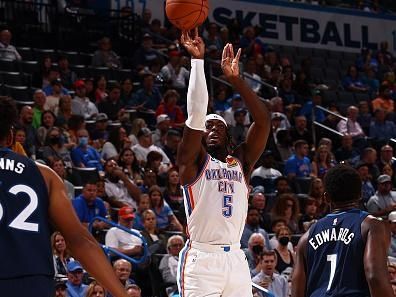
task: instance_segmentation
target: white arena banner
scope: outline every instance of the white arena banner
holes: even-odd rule
[[[359,52],[361,48],[366,47],[374,50],[378,48],[381,41],[389,41],[390,51],[396,51],[396,16],[381,13],[379,14],[356,10],[332,7],[327,7],[274,0],[209,0],[210,6],[209,20],[214,21],[224,27],[231,19],[236,18],[243,26],[256,25],[261,27],[263,41],[270,44],[327,49],[354,52]],[[113,0],[113,9],[127,5],[133,2],[135,11],[140,14],[143,7],[149,8],[153,14],[153,18],[159,18],[162,22],[164,18],[164,0]]]

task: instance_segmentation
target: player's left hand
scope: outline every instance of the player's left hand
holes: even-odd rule
[[[239,49],[235,57],[234,52],[232,44],[228,43],[224,48],[223,50],[221,63],[221,67],[224,74],[229,80],[229,78],[238,77],[239,75],[239,61],[241,53],[241,49]]]

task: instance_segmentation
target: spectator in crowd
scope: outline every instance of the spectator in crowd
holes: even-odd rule
[[[271,223],[271,218],[270,214],[266,209],[267,198],[264,194],[264,188],[261,186],[256,186],[251,193],[252,197],[251,198],[251,206],[259,211],[260,215],[260,227],[267,231],[267,233],[270,229]],[[271,248],[267,246],[267,250]]]
[[[92,58],[92,66],[97,67],[105,67],[117,69],[117,68],[121,68],[121,63],[120,58],[112,49],[112,45],[110,39],[107,37],[103,37],[98,43],[99,47],[97,51],[96,50]]]
[[[105,76],[101,75],[96,78],[94,82],[95,94],[95,103],[98,104],[108,96],[107,91],[107,80]]]
[[[82,224],[87,227],[92,220],[95,216],[107,217],[107,211],[104,203],[97,195],[97,186],[95,181],[87,181],[83,187],[82,193],[74,199],[72,201],[73,206],[78,217]],[[92,225],[94,229],[98,230],[102,230],[107,227],[107,224],[102,221],[95,221]]]
[[[329,149],[326,145],[323,145],[319,146],[315,153],[315,155],[312,161],[312,175],[316,177],[323,178],[329,169],[335,165],[332,159],[331,151]]]
[[[133,88],[134,88],[133,82],[131,78],[127,78],[123,80],[121,86],[121,100],[124,105],[124,106],[129,107],[131,106],[133,99],[135,95]]]
[[[299,115],[301,116],[305,116],[309,123],[316,121],[320,123],[324,122],[324,121],[326,117],[324,111],[318,108],[315,108],[315,106],[321,106],[322,104],[322,94],[321,90],[315,88],[312,92],[312,98],[305,103],[300,110]],[[314,109],[314,114],[313,112]]]
[[[60,99],[59,100],[59,106],[58,111],[56,115],[57,115],[56,125],[63,128],[67,128],[67,125],[69,120],[72,116],[72,99],[70,95],[61,95]]]
[[[46,111],[42,112],[41,119],[41,124],[36,131],[37,133],[37,140],[38,144],[41,148],[45,143],[46,137],[48,132],[50,128],[54,127],[56,119],[55,115],[52,111],[48,110],[44,110]]]
[[[77,80],[74,84],[76,94],[72,101],[72,113],[76,115],[80,115],[84,117],[86,119],[90,119],[95,117],[98,113],[98,109],[94,103],[90,101],[90,100],[86,95],[86,91],[85,82],[82,80]]]
[[[150,110],[155,111],[159,105],[162,100],[162,96],[159,90],[154,84],[154,77],[152,73],[145,73],[143,76],[142,88],[137,91],[135,97],[132,108],[135,108],[145,110]]]
[[[183,200],[183,195],[181,186],[180,181],[178,168],[177,167],[173,167],[168,170],[167,174],[167,178],[166,185],[163,195],[165,200],[171,208],[175,211],[183,211],[182,207],[184,207]]]
[[[362,128],[365,134],[365,135],[369,135],[369,132],[370,124],[372,120],[373,116],[371,112],[370,111],[370,107],[368,102],[366,101],[360,101],[359,104],[359,111],[358,115],[357,120]]]
[[[241,97],[240,94],[236,93],[232,95],[231,103],[231,107],[224,111],[224,118],[228,126],[228,127],[232,127],[236,125],[235,121],[234,112],[239,109],[244,107],[243,106],[243,102]],[[250,123],[249,116],[247,112],[245,119],[245,125],[249,125]]]
[[[74,186],[71,182],[66,179],[66,172],[65,165],[63,159],[62,159],[58,157],[54,157],[50,163],[50,167],[54,170],[64,183],[66,190],[66,192],[70,200],[73,200],[75,197],[75,190]]]
[[[375,189],[372,182],[367,164],[360,162],[356,167],[356,169],[362,181],[362,190],[361,192],[362,202],[365,206],[371,197],[375,195]]]
[[[72,161],[71,156],[69,151],[66,147],[64,141],[64,137],[61,132],[61,130],[57,127],[53,127],[48,130],[45,141],[45,146],[40,149],[41,157],[46,163],[51,164],[54,160],[56,158],[62,159],[65,164],[68,168],[72,168]]]
[[[162,60],[161,58],[155,49],[153,49],[153,41],[152,37],[149,33],[145,33],[143,36],[142,45],[136,49],[136,50],[133,57],[133,64],[132,64],[137,71],[143,70],[145,66],[151,66],[155,61],[159,59],[161,62]]]
[[[377,78],[375,66],[371,65],[372,66],[366,66],[364,70],[364,75],[362,76],[362,80],[363,84],[368,86],[369,87],[369,91],[370,97],[371,97],[378,92],[380,84],[380,82],[378,78]]]
[[[54,261],[55,271],[55,277],[63,277],[67,275],[67,264],[72,261],[74,261],[74,258],[72,258],[67,248],[65,240],[63,236],[60,232],[56,231],[51,235],[51,243]]]
[[[25,145],[26,136],[26,132],[24,128],[19,126],[16,126],[14,129],[14,144],[11,146],[11,150],[24,156],[26,156],[26,153],[23,147],[24,143]]]
[[[396,128],[395,124],[391,121],[386,120],[386,114],[384,110],[380,108],[374,111],[374,118],[370,124],[369,137],[373,138],[374,142],[375,140],[378,145],[380,145],[392,138],[396,137]]]
[[[66,282],[62,280],[56,280],[55,283],[55,297],[67,297],[66,292],[67,289]]]
[[[170,120],[170,126],[175,127],[184,127],[185,117],[181,108],[176,104],[180,97],[179,93],[175,90],[171,89],[167,91],[166,91],[163,97],[163,101],[158,107],[156,110],[156,114],[157,118],[160,115],[164,114],[168,115],[168,116]]]
[[[280,197],[276,199],[275,203],[272,209],[272,218],[282,218],[286,221],[287,225],[293,233],[298,233],[298,222],[300,211],[300,209],[298,201],[293,194],[289,193],[284,193]]]
[[[260,213],[258,209],[251,207],[249,207],[247,214],[246,221],[242,235],[241,240],[241,248],[243,249],[248,248],[248,243],[249,239],[253,233],[260,233],[264,236],[265,240],[265,245],[268,249],[270,246],[269,237],[267,232],[263,229],[260,226]]]
[[[383,168],[386,164],[390,165],[394,172],[396,168],[396,162],[393,158],[393,148],[389,145],[385,145],[381,147],[380,156],[380,157],[377,161],[377,165],[380,172],[382,172]]]
[[[180,91],[183,95],[187,87],[187,83],[189,76],[189,72],[186,68],[181,65],[181,52],[175,50],[171,50],[173,51],[168,52],[169,60],[167,64],[161,68],[160,75],[164,80],[164,81],[168,86]]]
[[[134,220],[133,224],[134,228],[138,230],[142,230],[144,229],[143,222],[143,217],[142,215],[144,211],[151,208],[150,203],[150,199],[148,194],[142,193],[139,198],[139,200],[137,208],[135,213],[134,214]]]
[[[158,231],[157,224],[156,215],[152,209],[146,209],[142,214],[143,229],[141,233],[146,240],[151,253],[166,253],[166,236]]]
[[[277,195],[278,198],[281,194],[287,193],[291,193],[292,192],[289,184],[289,180],[284,176],[280,176],[276,178],[274,184],[275,188],[275,192]]]
[[[308,197],[313,199],[316,200],[317,204],[317,215],[320,217],[327,215],[330,211],[330,206],[328,202],[324,199],[324,187],[322,179],[318,178],[313,178],[311,184],[310,189],[308,193]]]
[[[130,276],[132,272],[132,267],[131,263],[123,259],[117,259],[113,264],[113,268],[116,275],[120,281],[122,285],[126,288],[131,284],[135,284],[134,280],[130,278]]]
[[[46,101],[46,96],[44,92],[40,89],[39,89],[34,92],[33,97],[34,104],[33,107],[33,117],[32,126],[36,129],[41,126],[41,122],[42,114],[44,110],[44,106]]]
[[[33,109],[29,106],[25,105],[27,106],[23,106],[20,112],[19,117],[19,124],[26,132],[26,139],[24,145],[24,149],[26,152],[28,156],[32,157],[35,153],[36,147],[35,149],[36,143],[36,131],[32,124],[33,122]]]
[[[48,75],[47,80],[48,78],[48,84],[44,85],[43,84],[43,89],[42,89],[46,96],[48,96],[54,94],[53,88],[54,84],[56,87],[60,87],[61,94],[66,95],[69,93],[69,90],[64,87],[60,78],[60,75],[59,68],[55,67],[56,66],[51,66],[49,69]]]
[[[119,155],[119,164],[128,178],[136,183],[140,183],[142,182],[141,171],[137,160],[135,154],[131,148],[129,147],[125,147],[127,148],[122,149]]]
[[[95,281],[94,281],[90,283],[87,289],[85,297],[106,297],[107,295],[106,290],[102,285]]]
[[[391,211],[388,216],[388,220],[390,224],[391,236],[391,240],[389,249],[388,254],[390,256],[396,258],[396,211]],[[396,268],[395,271],[396,273]]]
[[[120,120],[124,113],[125,112],[124,107],[125,107],[123,103],[120,98],[121,92],[121,88],[119,84],[120,83],[114,83],[110,85],[109,89],[109,93],[107,97],[106,97],[98,103],[98,108],[99,112],[104,113],[108,116],[109,119],[113,121]]]
[[[289,129],[291,126],[289,121],[285,113],[284,105],[283,100],[281,97],[276,96],[276,97],[271,98],[270,102],[271,106],[271,111],[273,115],[275,114],[277,115],[270,118],[278,118],[280,121],[278,128],[281,129]]]
[[[254,170],[253,171],[251,175],[251,178],[258,176],[264,179],[275,179],[280,176],[282,176],[281,172],[275,168],[274,163],[274,157],[272,151],[268,150],[266,150],[262,155],[259,164],[261,165]]]
[[[141,297],[141,290],[139,286],[135,284],[131,284],[127,286],[126,289],[128,296],[129,297]]]
[[[308,157],[307,158],[309,147],[307,142],[303,140],[299,140],[294,143],[295,154],[289,158],[286,162],[285,167],[285,174],[291,181],[296,177],[306,177],[310,176],[312,172],[311,163]]]
[[[108,141],[105,142],[102,148],[101,153],[101,158],[104,160],[113,159],[118,160],[120,151],[126,148],[131,147],[131,143],[128,137],[127,138],[127,133],[124,127],[120,126],[120,127],[113,128],[109,133]]]
[[[97,170],[103,170],[103,167],[101,163],[101,159],[99,154],[92,146],[88,145],[89,141],[89,132],[85,129],[81,129],[77,131],[78,145],[77,147],[73,148],[71,152],[71,156],[74,166],[80,167],[93,168],[97,168]]]
[[[105,241],[106,246],[114,249],[130,257],[139,256],[142,252],[142,240],[138,236],[130,234],[116,227],[112,227],[106,234]],[[130,230],[139,234],[138,230],[132,228],[134,219],[134,209],[128,206],[124,206],[118,210],[118,224]]]
[[[159,230],[166,231],[164,230],[173,231],[184,231],[182,226],[174,214],[174,213],[167,203],[164,200],[161,190],[158,186],[152,186],[149,191],[150,202],[152,209],[155,213],[157,222],[157,226]]]
[[[153,144],[152,143],[152,132],[147,128],[143,128],[137,133],[138,144],[134,145],[132,148],[135,153],[136,157],[141,164],[145,164],[147,161],[147,156],[151,151],[155,151],[161,154],[163,158],[163,163],[168,164],[170,164],[170,160],[161,148]]]
[[[319,217],[318,214],[318,205],[319,203],[313,198],[309,197],[305,199],[304,200],[304,214],[300,217],[299,222],[299,228],[304,234],[307,230],[308,232],[309,227],[316,222]]]
[[[83,269],[81,265],[78,261],[70,261],[67,265],[67,277],[68,279],[66,283],[67,289],[67,296],[70,297],[86,297],[86,294],[88,287],[87,285],[83,284],[83,273],[84,273]]]
[[[147,125],[144,119],[140,118],[137,118],[132,121],[131,131],[130,129],[130,135],[127,137],[131,140],[132,146],[138,143],[137,137],[136,137],[138,133],[142,128],[146,128],[147,126]]]
[[[359,93],[367,92],[369,91],[369,87],[363,83],[360,77],[357,69],[356,66],[352,65],[348,67],[347,75],[343,78],[342,84],[345,90],[352,92],[361,92]]]
[[[66,144],[67,142],[67,147],[71,149],[79,145],[79,141],[78,139],[77,132],[81,129],[85,129],[85,121],[83,116],[77,115],[72,115],[69,119],[67,125],[67,139]]]
[[[170,117],[166,114],[161,114],[157,116],[156,121],[156,130],[153,132],[152,136],[153,144],[160,147],[163,147],[165,143],[165,139],[169,130],[170,126]]]
[[[294,124],[295,125],[290,128],[290,136],[292,141],[294,142],[301,139],[306,141],[310,147],[313,145],[312,132],[313,131],[308,130],[307,125],[307,120],[305,116],[301,115],[302,116],[296,116],[294,120]]]
[[[177,276],[178,263],[179,257],[179,253],[184,245],[184,240],[182,236],[178,235],[172,235],[168,240],[167,245],[167,249],[168,253],[162,258],[159,265],[159,269],[161,273],[162,279],[165,283],[167,295],[171,296],[178,291],[176,278]]]
[[[367,208],[369,212],[375,216],[380,217],[386,217],[391,212],[396,209],[396,192],[392,190],[392,186],[391,177],[387,175],[380,175],[377,180],[377,185],[378,189],[374,196],[371,197],[367,203]]]
[[[392,86],[387,82],[383,82],[385,83],[382,83],[379,89],[378,97],[373,100],[372,99],[371,105],[372,103],[372,110],[382,109],[388,117],[392,115],[394,112],[394,102],[392,97],[391,96],[391,92],[392,92],[391,88]]]
[[[262,262],[261,267],[262,267],[261,272],[256,275],[252,280],[255,283],[267,289],[271,292],[278,297],[288,297],[289,287],[287,279],[283,276],[282,276],[275,272],[275,268],[277,264],[277,257],[275,251],[264,251],[262,258]],[[260,291],[259,296],[263,297],[264,296]]]
[[[104,164],[106,177],[105,182],[105,191],[108,197],[112,197],[112,199],[125,206],[129,206],[133,208],[136,208],[140,195],[140,191],[138,187],[130,180],[121,167],[119,167],[116,161],[112,159],[108,159]]]
[[[213,108],[215,112],[221,115],[223,115],[225,110],[226,110],[231,107],[230,106],[229,103],[227,99],[227,90],[226,86],[220,85],[216,91],[215,96],[213,102]]]
[[[163,147],[163,150],[169,159],[171,164],[176,164],[176,159],[178,147],[181,141],[181,134],[178,130],[174,129],[170,129],[166,134],[165,143]]]
[[[246,70],[243,75],[246,75],[245,79],[250,87],[255,93],[259,93],[261,88],[261,77],[257,74],[256,67],[256,62],[254,58],[249,58],[247,62],[246,63]]]
[[[276,237],[278,241],[278,245],[276,246],[274,250],[277,256],[277,263],[275,269],[279,274],[281,274],[287,270],[288,268],[292,269],[294,264],[294,253],[291,252],[288,248],[288,244],[291,240],[291,235],[290,231],[288,227],[281,227],[276,233]]]
[[[391,177],[392,183],[392,188],[394,188],[396,184],[396,178],[394,172],[394,171],[391,165],[387,164],[385,164],[382,169],[381,174],[385,174]]]
[[[91,134],[91,139],[93,142],[93,147],[95,147],[95,149],[101,149],[106,142],[109,138],[108,123],[109,123],[107,115],[104,113],[99,113],[95,118],[95,127],[93,131],[91,131],[90,136]]]
[[[262,255],[264,251],[269,249],[265,244],[265,240],[264,236],[260,233],[252,233],[248,241],[248,248],[244,249],[244,252],[246,256],[248,262],[251,275],[251,277],[253,277],[258,274],[261,270],[261,261]]]
[[[22,60],[22,58],[15,47],[14,46],[10,44],[12,37],[12,35],[10,31],[6,29],[0,31],[0,59],[6,59],[15,61],[16,60]]]
[[[58,64],[59,68],[60,76],[61,81],[66,88],[70,90],[73,85],[73,81],[74,83],[77,79],[77,74],[69,68],[69,61],[67,57],[68,56],[60,56],[58,60]]]
[[[378,167],[376,163],[377,159],[377,152],[374,148],[370,147],[368,147],[363,150],[359,163],[360,162],[366,163],[369,169],[369,173],[371,177],[372,181],[376,181],[378,176],[380,175],[380,172]]]
[[[236,145],[240,144],[246,140],[247,133],[248,131],[248,127],[244,124],[246,120],[247,110],[243,108],[239,109],[237,109],[234,113],[235,126],[231,126],[230,129],[230,133],[232,138],[232,142]]]
[[[334,154],[337,162],[346,162],[350,164],[350,165],[354,165],[359,159],[360,155],[358,151],[358,150],[353,147],[353,139],[351,135],[347,134],[345,134],[344,136],[343,134],[341,141],[341,145],[340,147],[336,149]]]
[[[52,89],[52,93],[46,96],[46,98],[44,106],[44,110],[49,110],[55,113],[56,114],[58,114],[59,105],[59,101],[62,95],[62,83],[60,79],[56,79],[52,81],[51,80]]]
[[[157,175],[155,171],[154,170],[148,169],[145,168],[143,172],[144,172],[143,181],[142,185],[139,187],[142,193],[148,193],[151,186],[156,185],[157,185]]]
[[[364,132],[359,123],[357,120],[359,111],[359,109],[355,106],[352,105],[348,107],[347,112],[347,120],[345,120],[341,119],[338,123],[337,125],[337,129],[340,133],[344,134],[348,134],[352,136],[354,140],[361,138],[365,136]]]

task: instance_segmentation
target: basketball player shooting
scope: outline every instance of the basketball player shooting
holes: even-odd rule
[[[182,297],[199,297],[203,296],[224,297],[247,297],[252,296],[251,278],[246,258],[240,247],[240,242],[248,207],[248,181],[254,165],[264,150],[269,133],[270,123],[269,111],[239,75],[239,65],[240,51],[235,55],[231,44],[227,44],[223,50],[221,65],[224,75],[243,99],[248,110],[254,121],[250,127],[245,142],[231,150],[227,124],[221,116],[214,114],[206,115],[208,103],[208,96],[204,70],[204,59],[205,46],[196,28],[192,36],[187,32],[182,33],[181,42],[192,57],[190,78],[187,99],[188,118],[178,153],[178,162],[183,186],[187,221],[187,231],[189,239],[180,253],[178,275],[179,292]]]

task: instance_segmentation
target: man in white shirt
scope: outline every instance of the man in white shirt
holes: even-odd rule
[[[223,118],[224,118],[226,122],[228,127],[233,127],[237,124],[236,123],[234,116],[234,112],[239,109],[244,107],[243,106],[243,102],[240,94],[236,93],[232,96],[231,107],[224,111],[224,115]],[[249,126],[250,124],[250,119],[248,111],[245,117],[245,123],[244,121],[245,126]]]
[[[11,32],[8,30],[2,30],[0,33],[0,58],[2,59],[17,60],[22,60],[22,58],[14,46],[13,47],[10,43],[12,36]]]
[[[278,170],[274,168],[274,162],[273,153],[269,150],[267,150],[263,153],[262,158],[262,162],[261,166],[255,169],[252,173],[251,178],[255,177],[253,176],[258,176],[263,178],[266,179],[270,178],[274,179],[280,176],[282,176],[282,173]]]
[[[114,227],[107,231],[105,242],[106,246],[110,247],[126,255],[131,257],[140,255],[142,252],[142,240],[138,237],[130,234],[118,228]],[[118,210],[118,224],[139,234],[139,231],[132,228],[135,215],[134,214],[134,209],[128,206],[124,206]]]
[[[246,72],[243,74],[247,74],[247,76],[245,76],[245,80],[247,83],[255,93],[259,93],[261,88],[261,78],[256,72],[256,63],[254,58],[252,58],[248,60],[246,64]]]
[[[338,124],[337,125],[337,129],[340,133],[347,134],[351,135],[354,139],[365,136],[364,132],[361,127],[357,120],[358,115],[359,111],[357,107],[353,106],[349,106],[347,110],[347,120],[340,120]]]
[[[162,163],[165,164],[170,164],[170,160],[162,149],[152,143],[152,133],[150,129],[146,128],[142,128],[137,134],[138,144],[134,145],[132,148],[135,154],[138,161],[141,162],[147,162],[147,156],[151,151],[155,151],[160,153],[162,156]]]
[[[290,295],[288,295],[289,289],[288,282],[286,277],[282,276],[275,272],[275,268],[277,263],[277,257],[274,251],[269,251],[265,250],[262,254],[263,254],[261,262],[262,267],[261,272],[256,275],[252,280],[255,283],[267,289],[272,292],[274,296],[279,297],[286,297]],[[261,292],[259,296],[264,296]]]
[[[86,97],[86,90],[85,83],[83,80],[79,80],[75,82],[75,88],[76,96],[73,98],[72,103],[72,113],[78,115],[84,116],[85,119],[93,118],[94,117],[98,114],[98,110],[95,104],[89,100],[90,99]]]
[[[174,50],[169,52],[169,60],[168,64],[162,67],[160,71],[160,75],[164,78],[165,82],[169,83],[173,88],[185,90],[187,86],[186,83],[189,77],[189,71],[184,67],[180,65],[180,60],[181,54],[178,50]]]

